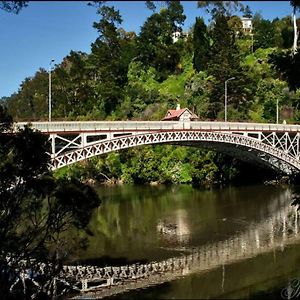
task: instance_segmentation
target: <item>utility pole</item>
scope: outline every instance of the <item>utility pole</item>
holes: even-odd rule
[[[52,105],[51,100],[52,102],[51,95],[51,78],[52,64],[54,61],[54,59],[51,59],[49,66],[49,100],[48,98],[49,102],[48,100],[49,109],[48,107],[49,115],[49,122],[51,122]]]
[[[276,124],[280,123],[279,122],[279,101],[277,97],[276,108]]]

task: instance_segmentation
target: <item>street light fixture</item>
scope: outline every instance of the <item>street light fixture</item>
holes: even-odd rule
[[[233,80],[236,78],[234,77],[230,78],[225,81],[225,101],[224,105],[225,109],[225,122],[227,122],[227,82],[231,80]]]
[[[279,122],[279,101],[277,97],[276,108],[276,124],[280,123]]]
[[[54,59],[51,59],[49,66],[49,100],[48,98],[49,102],[48,100],[49,108],[49,122],[51,122],[51,110],[52,106],[51,99],[51,78],[52,64],[54,61]]]

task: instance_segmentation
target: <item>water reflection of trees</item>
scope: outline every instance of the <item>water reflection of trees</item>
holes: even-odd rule
[[[233,233],[237,230],[243,230],[251,220],[262,220],[278,209],[288,199],[290,194],[289,190],[271,187],[228,188],[223,190],[196,190],[189,186],[128,187],[101,188],[103,203],[95,212],[90,226],[95,235],[90,239],[91,245],[84,255],[88,257],[99,257],[108,253],[113,256],[148,257],[145,252],[163,247],[179,247],[188,244],[197,245],[207,241],[217,239],[221,236]],[[179,227],[180,222],[184,222],[186,227],[186,234],[177,234],[171,235],[161,234],[157,228],[159,222],[165,222]],[[181,217],[176,216],[181,212]]]

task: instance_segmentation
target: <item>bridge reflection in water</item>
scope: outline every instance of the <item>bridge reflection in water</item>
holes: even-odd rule
[[[290,198],[288,189],[283,194],[269,210],[270,214],[264,221],[251,223],[241,232],[233,235],[225,239],[199,247],[186,249],[186,254],[177,257],[173,257],[159,262],[153,262],[145,264],[134,264],[116,267],[115,266],[102,268],[91,266],[65,266],[61,276],[76,289],[81,292],[81,295],[74,298],[83,298],[88,296],[100,298],[113,295],[135,289],[144,288],[170,281],[195,273],[200,273],[250,258],[273,250],[277,248],[283,249],[287,244],[299,243],[300,239],[299,230],[299,216],[297,210],[286,200]]]

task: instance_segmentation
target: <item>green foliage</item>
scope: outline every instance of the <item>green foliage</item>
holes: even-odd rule
[[[287,103],[288,99],[285,90],[287,87],[287,83],[278,79],[264,79],[259,82],[256,93],[255,97],[255,101],[259,104],[263,105],[263,112],[262,116],[265,120],[269,120],[275,123],[276,121],[276,104],[278,100],[279,105],[282,106]]]
[[[215,119],[220,111],[223,110],[224,96],[224,84],[227,79],[234,77],[235,79],[233,84],[228,85],[229,92],[228,103],[236,107],[240,106],[246,99],[245,93],[242,88],[245,84],[244,76],[242,76],[242,70],[240,66],[240,54],[235,43],[235,33],[229,28],[227,20],[224,15],[219,14],[215,18],[215,24],[210,35],[213,41],[209,56],[210,63],[207,70],[208,74],[213,75],[215,79],[212,89],[208,111],[208,117],[214,119]]]
[[[274,27],[271,21],[260,18],[262,17],[258,14],[255,14],[253,18],[253,23],[254,43],[254,49],[263,48],[267,48],[274,47],[275,43],[274,36],[275,36],[275,32]]]
[[[11,98],[9,102],[8,109],[9,113],[17,119],[20,117],[27,119],[39,119],[43,117],[47,116],[48,106],[47,102],[48,98],[48,74],[45,69],[40,69],[33,78],[27,78],[23,81],[21,85],[20,90],[17,96]]]
[[[68,171],[57,173],[58,177],[72,178],[72,175],[76,177],[80,174],[81,180],[92,179],[109,183],[114,182],[120,182],[128,184],[138,184],[155,182],[165,184],[192,184],[201,186],[211,184],[214,182],[223,183],[234,179],[239,175],[236,169],[232,164],[232,159],[225,158],[221,155],[217,155],[210,151],[190,147],[186,147],[165,145],[159,145],[155,146],[147,146],[130,149],[119,152],[93,158],[89,163],[80,164],[76,167],[68,167]]]
[[[250,80],[251,78],[252,86],[256,89],[258,83],[260,79],[265,78],[271,78],[275,77],[276,74],[272,68],[272,65],[269,64],[269,56],[273,53],[275,49],[273,48],[263,49],[259,48],[261,49],[258,49],[252,54],[247,55],[241,62],[241,66],[245,71],[246,75]]]
[[[51,263],[53,267],[41,287],[44,291],[44,286],[48,285],[47,280],[51,280],[74,245],[75,241],[79,242],[78,230],[74,233],[72,242],[70,232],[66,235],[67,230],[86,229],[93,209],[99,205],[99,199],[96,193],[89,187],[83,184],[77,179],[57,179],[52,176],[48,169],[50,157],[47,153],[49,149],[49,144],[46,136],[34,131],[27,126],[23,129],[13,134],[10,133],[11,120],[6,111],[1,105],[0,110],[1,129],[0,134],[0,238],[0,283],[1,287],[0,298],[6,300],[10,293],[10,288],[18,277],[18,263],[23,259],[27,260],[28,267],[35,267],[35,262],[29,259],[34,258],[47,263]],[[42,292],[35,287],[27,287],[26,294],[30,296]],[[23,297],[21,293],[15,297]]]
[[[182,59],[182,61],[180,64],[181,73],[176,75],[170,75],[166,80],[161,83],[158,89],[161,94],[175,98],[182,98],[184,94],[186,82],[194,74],[194,70],[190,59]]]
[[[193,50],[194,48],[193,64],[196,71],[202,71],[206,69],[207,61],[208,63],[208,58],[209,40],[207,34],[207,29],[203,19],[201,18],[196,18],[196,21],[194,26],[193,39]]]
[[[228,23],[229,28],[234,32],[236,36],[238,36],[242,35],[243,31],[242,21],[241,21],[240,17],[236,16],[233,16],[229,18]]]
[[[28,2],[30,1],[0,1],[0,9],[10,13],[13,13],[18,14],[23,8],[28,6]]]
[[[186,99],[186,106],[193,110],[201,119],[208,117],[208,110],[211,92],[212,92],[212,87],[216,79],[212,76],[207,76],[206,72],[200,72],[192,75],[186,81],[184,98]]]
[[[5,132],[12,128],[11,127],[13,122],[13,118],[8,114],[7,109],[6,107],[1,104],[0,105],[0,132]]]
[[[146,7],[151,10],[154,11],[156,8],[155,3],[154,5],[153,1],[151,1],[147,0],[146,3]]]
[[[275,18],[272,23],[274,27],[274,42],[276,47],[281,48],[288,49],[292,47],[293,41],[293,28],[290,17],[286,17],[282,19]]]
[[[282,78],[288,82],[290,89],[294,91],[300,87],[300,81],[299,83],[300,73],[300,53],[298,52],[295,54],[293,56],[291,51],[280,51],[270,55],[270,59],[269,61],[282,77]]]
[[[198,1],[198,8],[205,8],[206,12],[211,14],[213,18],[217,16],[216,15],[220,14],[225,15],[229,15],[234,11],[238,10],[238,9],[242,11],[244,10],[244,7],[241,1]]]
[[[253,44],[252,40],[250,36],[244,36],[244,37],[237,40],[236,43],[237,46],[240,52],[244,54],[250,54],[252,52],[252,48]]]
[[[249,6],[247,4],[246,7],[244,9],[243,17],[252,18],[252,14],[253,15],[251,10]]]
[[[145,24],[141,27],[141,31],[139,36],[137,45],[138,49],[138,56],[144,65],[154,67],[157,72],[157,79],[162,82],[170,73],[174,72],[180,60],[181,44],[179,43],[173,43],[172,38],[172,34],[177,31],[181,31],[181,26],[185,19],[185,15],[183,13],[183,8],[179,1],[169,1],[166,9],[160,11],[160,13],[154,13],[146,20]]]
[[[123,29],[123,31],[118,28],[122,21],[119,11],[116,10],[112,7],[102,5],[97,12],[101,17],[99,22],[94,22],[93,26],[99,32],[99,36],[91,46],[91,53],[88,58],[86,67],[89,71],[89,75],[94,79],[93,86],[95,102],[94,105],[96,105],[100,111],[99,117],[104,117],[111,114],[122,99],[122,90],[127,81],[127,72],[129,63],[135,54],[134,49],[134,35],[127,34]]]

